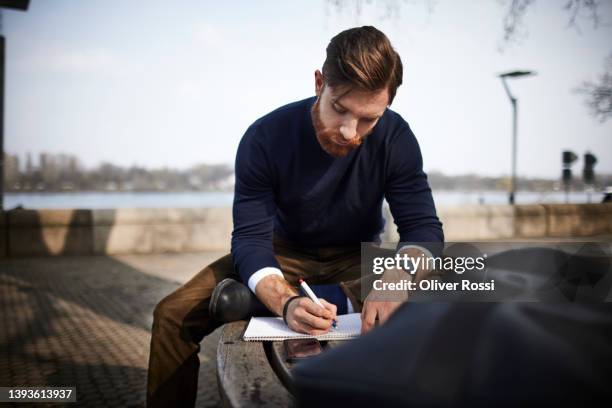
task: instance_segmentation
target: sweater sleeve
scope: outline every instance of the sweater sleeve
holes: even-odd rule
[[[406,127],[395,139],[390,148],[390,157],[388,165],[385,189],[385,197],[388,203],[400,236],[400,241],[406,243],[432,243],[443,242],[444,238],[442,229],[442,225],[437,216],[432,194],[425,174],[423,170],[423,161],[418,143],[410,128]]]
[[[268,267],[281,269],[274,255],[272,240],[276,207],[274,196],[274,173],[270,158],[263,146],[261,129],[256,125],[252,125],[246,132],[239,145],[235,165],[235,187],[233,209],[233,222],[234,226],[232,234],[231,251],[235,268],[245,283],[249,281],[250,276],[260,269]]]

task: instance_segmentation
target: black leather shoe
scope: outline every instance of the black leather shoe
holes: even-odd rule
[[[213,291],[209,306],[209,311],[212,318],[220,322],[225,323],[234,321],[247,319],[253,316],[272,316],[273,314],[259,300],[246,285],[231,278],[227,278],[219,282]]]

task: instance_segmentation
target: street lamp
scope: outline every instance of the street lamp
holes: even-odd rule
[[[3,210],[4,204],[4,102],[5,50],[5,38],[0,31],[0,214]],[[0,0],[0,27],[1,29],[2,17],[2,9],[5,8],[27,11],[30,0]]]
[[[509,195],[509,204],[512,205],[515,203],[516,179],[517,133],[517,100],[511,93],[506,81],[506,78],[515,78],[535,75],[535,72],[529,71],[511,71],[513,72],[508,72],[498,75],[511,102],[513,110],[513,119],[512,142],[512,160],[511,183]]]

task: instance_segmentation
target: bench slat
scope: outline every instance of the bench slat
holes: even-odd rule
[[[221,394],[226,406],[236,407],[256,407],[261,406],[286,407],[294,404],[290,394],[284,387],[271,367],[266,355],[262,342],[246,342],[241,339],[247,322],[240,321],[226,324],[223,329],[218,345],[217,354],[217,377]]]

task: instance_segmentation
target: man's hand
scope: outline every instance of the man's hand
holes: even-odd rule
[[[361,332],[363,334],[371,330],[375,326],[375,322],[378,317],[379,324],[384,324],[400,305],[408,300],[409,295],[408,291],[390,293],[382,290],[382,293],[370,292],[364,303],[361,314],[362,326]],[[414,245],[409,245],[400,249],[397,253],[416,259],[420,257],[431,258],[431,253],[425,249]],[[406,272],[400,269],[392,268],[385,270],[381,278],[382,281],[388,283],[397,283],[406,278]],[[428,277],[433,270],[422,262],[416,270],[412,272],[412,281],[416,283]],[[394,301],[385,300],[391,296]]]
[[[290,328],[296,331],[312,335],[319,335],[327,333],[329,331],[336,316],[337,309],[335,305],[328,302],[323,299],[319,299],[321,303],[324,307],[319,306],[307,297],[303,297],[291,301],[288,307],[287,314],[287,322]]]
[[[392,291],[394,292],[384,291],[379,292],[373,291],[365,299],[361,314],[361,318],[362,324],[361,333],[364,334],[374,328],[376,319],[378,319],[379,324],[385,323],[391,315],[400,305],[408,300],[408,291]],[[391,268],[385,270],[380,279],[386,283],[397,283],[406,278],[407,276],[406,272],[400,269],[395,269]]]
[[[336,319],[336,306],[327,302],[323,299],[319,299],[324,306],[323,308],[317,305],[308,298],[304,297],[299,299],[293,300],[290,304],[287,311],[287,321],[291,329],[300,332],[313,335],[325,334],[330,328],[334,319]],[[298,294],[297,290],[288,283],[284,278],[277,275],[270,275],[260,280],[255,289],[257,297],[265,304],[268,309],[277,315],[282,316],[283,309],[286,302],[292,297]]]
[[[282,316],[283,307],[288,299],[299,294],[297,290],[288,283],[283,277],[276,275],[269,275],[259,281],[255,288],[256,295],[268,309],[277,315]]]
[[[366,298],[361,314],[362,325],[361,329],[361,333],[364,334],[371,330],[375,325],[375,321],[378,317],[379,324],[384,324],[388,319],[403,302],[383,301],[369,300]]]

